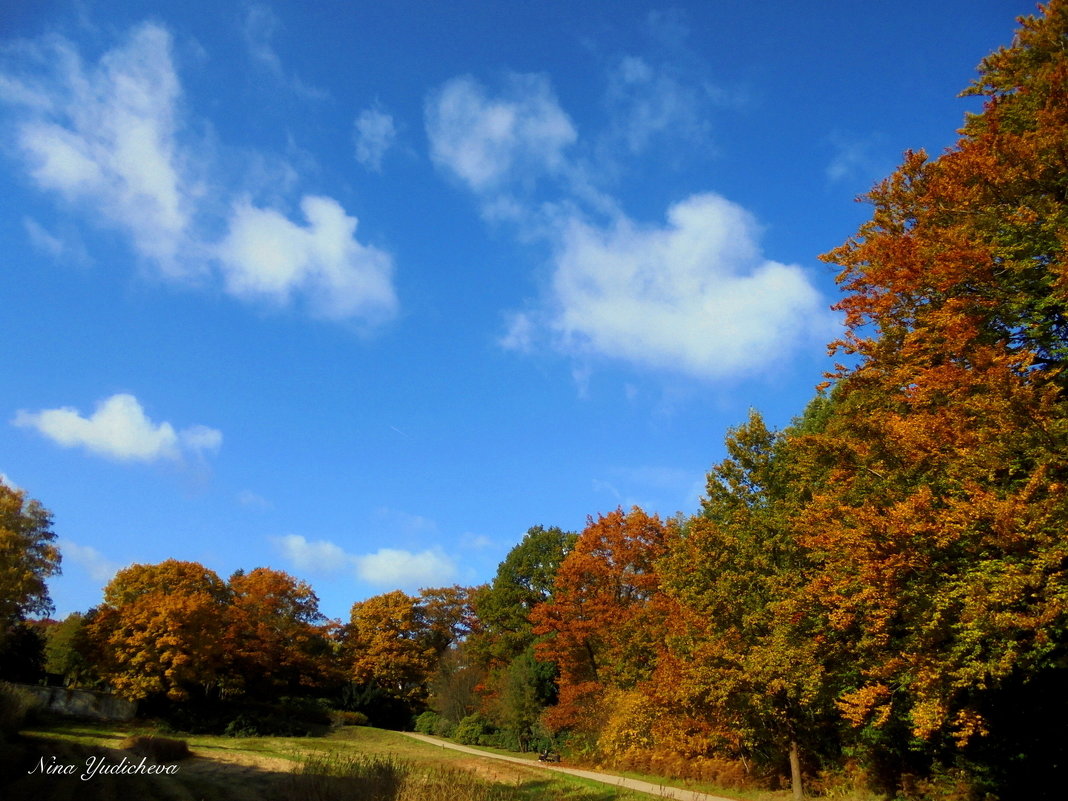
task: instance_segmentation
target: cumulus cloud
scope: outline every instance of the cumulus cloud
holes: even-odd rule
[[[565,150],[577,140],[577,133],[569,117],[560,107],[546,77],[534,74],[511,75],[501,95],[490,98],[482,85],[470,76],[459,77],[449,81],[429,98],[426,105],[426,125],[431,148],[431,157],[438,166],[456,176],[476,192],[486,192],[498,188],[507,180],[532,178],[558,172],[565,166]]]
[[[764,259],[756,242],[757,223],[744,208],[712,193],[693,196],[669,208],[665,227],[643,227],[622,216],[606,227],[596,227],[575,216],[560,233],[552,277],[549,324],[565,350],[620,358],[640,365],[678,370],[705,378],[755,372],[782,357],[794,344],[825,338],[833,323],[824,301],[801,268]]]
[[[394,143],[396,132],[392,116],[377,109],[366,109],[359,114],[355,121],[355,155],[358,162],[368,169],[377,172],[381,170],[382,161],[386,153]]]
[[[136,398],[128,394],[116,394],[100,402],[91,416],[83,417],[76,408],[65,407],[34,412],[19,411],[12,422],[15,426],[32,428],[63,447],[80,447],[93,454],[121,461],[178,461],[185,455],[199,456],[220,449],[222,432],[199,424],[179,431],[170,422],[152,423]]]
[[[337,202],[327,197],[305,196],[300,205],[308,225],[301,227],[273,209],[257,208],[245,199],[234,206],[228,236],[215,250],[223,269],[228,290],[237,296],[266,298],[279,303],[287,303],[294,291],[305,291],[316,314],[332,318],[359,316],[371,320],[386,319],[394,313],[397,303],[391,280],[393,264],[389,254],[372,246],[364,246],[354,237],[358,219],[347,215]]]
[[[450,558],[436,548],[415,552],[400,549],[382,548],[371,554],[354,557],[357,575],[366,582],[380,586],[420,587],[435,586],[447,583],[453,579],[456,573],[456,566]]]
[[[138,253],[174,274],[187,267],[178,257],[189,227],[196,189],[177,151],[177,109],[182,93],[171,57],[171,35],[159,25],[145,24],[134,29],[123,45],[105,54],[95,66],[86,67],[73,47],[62,39],[49,40],[49,44],[26,49],[41,70],[28,79],[7,75],[0,85],[0,97],[22,110],[14,132],[18,148],[25,157],[30,175],[40,188],[57,192],[71,202],[87,205],[110,225],[128,233]]]
[[[390,254],[355,239],[356,220],[330,197],[305,196],[299,204],[307,225],[294,222],[274,208],[261,208],[243,193],[221,184],[222,169],[213,169],[197,152],[191,132],[203,126],[186,116],[181,85],[172,57],[171,33],[158,24],[144,24],[132,30],[121,45],[105,53],[96,64],[85,65],[75,47],[59,37],[23,45],[27,56],[11,69],[0,68],[0,99],[16,109],[12,133],[27,172],[40,189],[58,194],[93,219],[124,232],[143,261],[171,279],[221,279],[226,291],[242,299],[289,303],[301,295],[315,314],[332,319],[357,317],[370,324],[390,319],[396,308]],[[254,56],[273,69],[282,70],[269,41],[276,22],[268,9],[256,6],[249,12],[245,33]],[[58,236],[28,219],[25,230],[38,248],[55,255],[72,252]],[[247,157],[252,167],[265,161],[258,153]],[[219,242],[217,231],[227,232]]]
[[[376,586],[409,589],[446,584],[456,576],[457,568],[452,559],[437,548],[415,552],[403,549],[383,548],[368,554],[350,554],[338,545],[326,540],[309,541],[304,536],[291,534],[270,539],[285,559],[300,569],[323,573],[334,573],[350,569],[358,579]]]
[[[68,539],[60,539],[57,543],[64,559],[65,564],[70,563],[76,564],[88,573],[91,578],[103,584],[108,582],[122,566],[104,557],[96,548],[80,545]]]

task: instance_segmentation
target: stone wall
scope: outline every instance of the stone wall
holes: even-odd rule
[[[66,716],[99,720],[129,721],[136,715],[136,703],[113,695],[84,690],[26,685],[15,685],[39,697],[46,711]]]

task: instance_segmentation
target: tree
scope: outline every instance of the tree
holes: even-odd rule
[[[768,429],[760,415],[753,411],[745,424],[730,431],[726,441],[728,457],[710,471],[701,515],[688,520],[659,566],[665,593],[674,601],[665,652],[659,663],[656,683],[660,697],[705,723],[707,747],[763,761],[788,761],[795,799],[802,797],[801,745],[817,750],[834,710],[826,664],[829,656],[821,621],[804,592],[812,563],[795,530],[794,523],[808,487],[790,437],[822,426],[828,402],[818,397],[795,425],[782,434]]]
[[[51,528],[52,516],[37,500],[27,499],[23,491],[15,489],[0,481],[0,636],[15,621],[24,619],[27,614],[47,614],[52,611],[52,604],[47,591],[46,580],[60,572],[61,554],[54,544],[55,535]]]
[[[575,544],[578,535],[555,527],[545,528],[539,525],[530,528],[520,543],[513,547],[499,566],[491,584],[479,590],[473,599],[479,627],[472,639],[472,647],[487,665],[496,666],[505,665],[526,651],[536,639],[530,619],[531,612],[550,598],[559,567]]]
[[[534,646],[537,658],[557,665],[560,672],[560,692],[558,704],[546,712],[546,722],[554,729],[571,728],[597,729],[603,721],[593,710],[605,688],[630,688],[650,677],[656,662],[657,633],[662,631],[662,614],[654,600],[659,592],[659,577],[654,566],[665,551],[671,528],[635,507],[628,514],[619,509],[595,520],[591,518],[557,572],[551,599],[533,609],[530,616],[534,634],[544,637]]]
[[[185,700],[196,694],[204,697],[216,688],[225,675],[226,622],[229,594],[226,586],[213,571],[195,562],[184,562],[171,559],[155,565],[136,564],[119,571],[104,589],[104,603],[99,607],[89,628],[90,638],[103,658],[100,670],[106,680],[120,695],[136,700],[153,695],[164,695],[173,700]]]
[[[988,56],[970,93],[986,97],[985,109],[967,120],[957,145],[933,161],[923,153],[908,153],[901,167],[868,195],[874,214],[853,238],[824,258],[840,265],[848,333],[835,347],[856,360],[834,375],[839,405],[824,434],[812,442],[812,452],[828,469],[828,480],[798,520],[804,543],[820,560],[809,589],[826,604],[834,635],[850,643],[859,677],[838,701],[844,714],[858,726],[876,730],[902,722],[932,751],[965,754],[993,736],[990,713],[999,694],[1011,691],[1014,704],[1054,672],[1062,683],[1068,648],[1068,492],[1068,404],[1065,397],[1068,344],[1068,151],[1068,2],[1053,0],[1040,17],[1025,19],[1013,45]],[[1038,766],[1015,769],[1021,781]]]
[[[45,669],[47,673],[62,677],[66,685],[76,687],[95,684],[98,679],[91,655],[91,647],[88,635],[88,623],[85,615],[77,612],[70,614],[62,621],[46,629],[45,656]]]
[[[347,651],[350,662],[350,674],[352,681],[359,685],[374,685],[395,698],[412,704],[421,703],[427,697],[427,684],[435,666],[435,644],[428,634],[418,600],[399,590],[395,590],[353,604],[347,635]]]
[[[266,568],[257,568],[248,573],[239,570],[229,580],[229,601],[226,617],[226,656],[230,664],[227,673],[228,684],[259,696],[324,685],[334,673],[332,648],[328,635],[327,621],[318,609],[318,599],[310,585],[283,572]]]

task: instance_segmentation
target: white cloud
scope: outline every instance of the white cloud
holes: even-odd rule
[[[355,240],[356,221],[331,197],[305,196],[300,204],[308,225],[302,227],[275,210],[261,208],[218,181],[227,170],[210,168],[201,143],[193,144],[191,131],[205,127],[183,116],[181,84],[173,63],[171,34],[158,24],[144,24],[133,29],[121,45],[105,53],[95,65],[84,65],[75,47],[59,37],[25,45],[27,55],[15,70],[0,73],[0,99],[17,108],[13,134],[27,171],[40,189],[58,194],[96,220],[127,234],[137,254],[166,277],[185,279],[222,278],[226,291],[245,299],[287,303],[297,294],[305,294],[312,312],[333,319],[359,317],[372,324],[390,318],[396,309],[390,254]],[[256,7],[250,11],[246,27],[249,44],[258,59],[281,70],[269,40],[276,22],[268,9]],[[34,245],[57,256],[65,247],[64,241],[31,220],[25,226]],[[276,161],[255,153],[240,156],[249,168],[244,186]],[[285,183],[275,176],[294,173],[288,164],[270,169],[272,191]],[[228,230],[225,240],[216,242],[217,230]]]
[[[281,555],[297,568],[310,571],[327,573],[341,571],[352,564],[352,557],[337,545],[326,540],[308,541],[304,536],[292,534],[269,538]]]
[[[714,193],[692,196],[668,209],[666,227],[642,227],[622,216],[607,228],[597,228],[574,216],[560,234],[551,289],[551,324],[562,348],[573,353],[590,353],[627,360],[640,365],[675,370],[707,378],[755,372],[782,358],[796,345],[825,339],[833,322],[825,302],[800,267],[763,259],[756,242],[757,226],[749,212]]]
[[[380,171],[384,155],[390,149],[396,137],[396,132],[392,116],[377,109],[366,109],[359,114],[355,121],[355,154],[357,161],[365,167],[376,172]]]
[[[104,557],[96,548],[80,545],[68,539],[60,539],[57,543],[65,562],[70,562],[76,564],[86,571],[92,579],[98,581],[103,585],[109,581],[122,566]]]
[[[16,426],[33,428],[62,447],[81,447],[94,454],[122,461],[143,461],[180,460],[184,454],[198,455],[219,449],[222,439],[221,432],[198,424],[177,432],[170,422],[155,424],[147,417],[137,398],[128,394],[117,394],[100,402],[90,417],[84,417],[74,408],[66,407],[35,412],[19,411],[13,421]]]
[[[24,110],[15,130],[18,146],[27,160],[29,172],[40,188],[57,192],[70,201],[85,204],[109,224],[129,234],[138,253],[172,274],[184,271],[178,256],[189,226],[195,190],[176,150],[177,108],[182,92],[171,58],[171,37],[164,28],[149,23],[135,28],[122,46],[105,54],[94,68],[86,69],[70,44],[57,39],[35,50],[36,59],[52,73],[42,80],[40,75],[25,83],[8,76],[6,85],[20,88],[0,95]]]
[[[222,266],[228,290],[239,297],[261,297],[285,304],[296,290],[306,292],[313,310],[319,315],[336,319],[359,316],[376,323],[395,314],[397,303],[391,280],[393,262],[389,254],[372,246],[365,246],[355,239],[356,218],[348,216],[337,202],[327,197],[305,196],[300,205],[308,226],[301,227],[273,209],[260,209],[244,199],[234,206],[227,237],[215,250]]]
[[[429,98],[426,105],[426,125],[431,148],[431,157],[438,165],[454,174],[477,193],[498,189],[506,180],[534,178],[542,174],[559,172],[565,165],[564,151],[577,140],[577,134],[568,116],[560,107],[546,78],[540,74],[511,75],[502,95],[495,98],[488,97],[483,87],[470,76],[460,77],[449,81]]]
[[[398,549],[382,548],[371,554],[354,557],[358,577],[368,583],[378,586],[397,586],[403,588],[412,588],[445,585],[456,576],[456,566],[450,558],[436,549],[414,552]]]
[[[456,576],[457,569],[453,560],[437,548],[415,552],[403,549],[381,548],[373,553],[358,555],[349,553],[339,546],[327,540],[308,541],[304,536],[292,534],[270,538],[276,549],[297,568],[322,573],[334,573],[351,569],[359,580],[377,586],[409,589],[446,584]]]
[[[15,483],[14,483],[6,473],[0,472],[0,484],[5,486],[12,490],[21,491],[21,488]]]

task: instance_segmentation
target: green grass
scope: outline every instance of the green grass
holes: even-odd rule
[[[530,801],[642,801],[649,796],[566,775],[436,747],[393,732],[365,727],[346,727],[322,737],[261,737],[237,738],[164,732],[187,742],[195,758],[181,762],[174,776],[96,776],[84,782],[75,776],[26,774],[44,756],[47,765],[53,754],[61,764],[77,764],[80,773],[88,756],[103,756],[115,763],[126,753],[116,750],[127,736],[160,734],[153,726],[54,721],[23,730],[15,758],[6,763],[8,775],[0,777],[0,796],[7,801],[108,801],[135,797],[139,801],[346,801],[357,798],[366,801]]]

